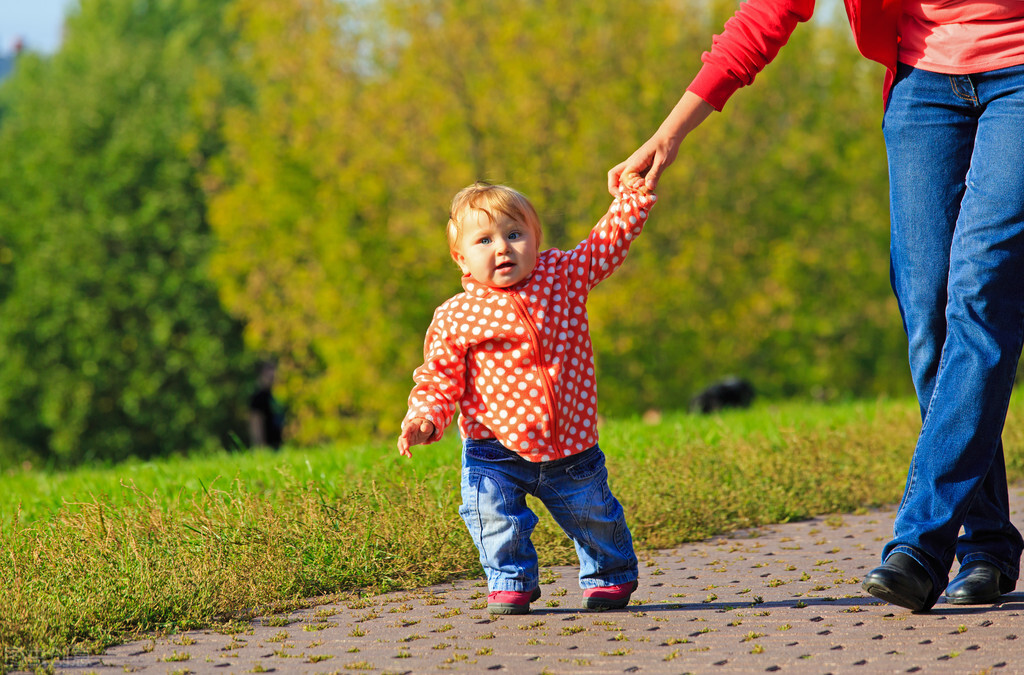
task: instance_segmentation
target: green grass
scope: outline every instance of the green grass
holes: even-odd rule
[[[474,550],[458,516],[459,444],[452,433],[438,445],[415,448],[413,460],[399,457],[392,441],[267,452],[228,453],[49,474],[24,468],[0,475],[0,664],[27,668],[57,656],[98,650],[146,632],[182,630],[228,622],[308,603],[310,598],[393,590],[481,574]],[[625,506],[637,548],[663,548],[738,528],[893,503],[898,500],[919,424],[916,405],[908,401],[878,401],[829,406],[789,404],[702,418],[676,413],[650,425],[638,419],[607,421],[601,432],[613,489]],[[576,562],[573,547],[536,503],[542,519],[534,537],[544,565]],[[1004,436],[1011,479],[1024,478],[1022,407],[1014,403]]]

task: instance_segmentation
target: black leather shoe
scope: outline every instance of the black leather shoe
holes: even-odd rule
[[[952,604],[991,604],[1003,595],[1010,592],[1015,588],[1016,582],[1003,574],[995,565],[984,561],[976,561],[963,566],[955,577],[946,588],[945,595],[948,602]]]
[[[933,584],[927,572],[918,562],[908,555],[898,552],[889,556],[884,563],[867,574],[862,584],[862,589],[874,596],[891,603],[910,609],[915,612],[926,611],[934,604],[934,599],[930,599]]]

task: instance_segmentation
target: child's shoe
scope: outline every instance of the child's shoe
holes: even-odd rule
[[[528,614],[530,609],[529,604],[540,597],[541,592],[539,587],[530,592],[496,591],[488,594],[488,610],[490,614]]]
[[[628,605],[632,592],[637,588],[638,582],[634,581],[628,583],[610,586],[590,588],[584,591],[584,608],[596,611],[603,611],[613,609],[622,609]]]

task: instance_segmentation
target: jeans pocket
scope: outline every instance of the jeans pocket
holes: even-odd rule
[[[577,462],[565,467],[565,471],[568,476],[574,480],[587,480],[593,477],[603,470],[605,463],[605,459],[603,454],[596,446],[592,452],[588,451],[582,454],[585,455]]]
[[[467,457],[476,460],[490,462],[513,460],[518,456],[505,448],[496,440],[488,440],[466,439],[464,450]]]

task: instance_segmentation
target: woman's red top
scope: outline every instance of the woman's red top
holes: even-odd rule
[[[798,23],[809,20],[814,10],[815,0],[747,0],[726,24],[722,33],[713,37],[712,48],[702,56],[703,66],[687,89],[701,97],[719,111],[736,90],[753,82],[754,78],[776,55],[789,38]],[[864,56],[885,66],[887,70],[883,90],[883,101],[887,98],[895,74],[898,46],[898,23],[902,13],[901,0],[844,0],[857,47]]]

